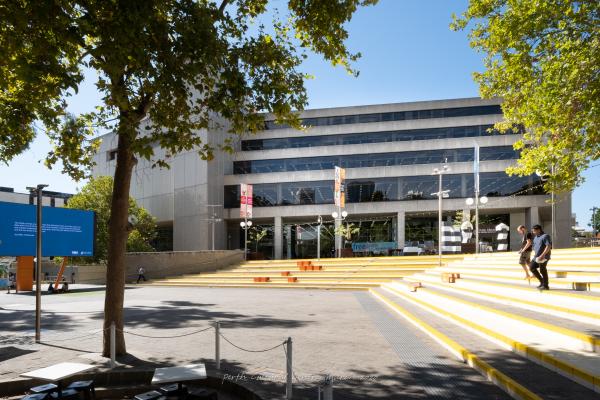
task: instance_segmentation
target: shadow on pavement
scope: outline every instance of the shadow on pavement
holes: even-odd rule
[[[0,362],[4,362],[8,360],[28,354],[36,352],[38,350],[34,350],[22,349],[17,347],[11,346],[8,346],[0,348]],[[0,341],[1,343],[1,338]]]

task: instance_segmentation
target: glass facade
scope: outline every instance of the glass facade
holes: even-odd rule
[[[268,173],[313,170],[333,170],[336,165],[345,168],[357,168],[438,163],[446,161],[451,162],[466,162],[474,160],[474,148],[461,148],[459,149],[446,149],[388,153],[359,154],[335,156],[306,157],[296,158],[241,161],[234,161],[234,174]],[[518,159],[520,154],[510,146],[480,147],[480,161]]]
[[[491,115],[502,114],[500,105],[489,105],[485,106],[457,107],[454,108],[434,109],[394,112],[376,113],[347,115],[326,117],[306,118],[302,120],[303,125],[310,126],[324,126],[363,123],[398,121],[408,120],[440,118],[459,117],[483,115]],[[273,121],[265,121],[265,130],[289,128],[289,126],[282,124],[277,124]]]
[[[422,199],[436,199],[430,194],[438,191],[438,177],[430,175],[398,177],[350,180],[346,180],[346,202],[350,203],[415,200]],[[333,180],[327,181],[296,182],[292,183],[258,184],[253,185],[253,203],[255,207],[318,204],[333,204]],[[480,173],[480,194],[491,197],[521,195],[543,194],[543,190],[539,185],[542,181],[535,175],[523,177],[509,176],[503,172]],[[443,190],[450,190],[449,198],[461,198],[474,196],[474,182],[473,173],[467,174],[452,174],[444,175],[443,182]],[[225,208],[238,208],[240,200],[240,190],[239,185],[229,185],[224,187]]]
[[[490,132],[487,130],[494,127],[491,125],[479,125],[475,126],[469,126],[404,130],[371,132],[333,135],[292,137],[283,138],[243,140],[241,146],[243,151],[267,150],[324,146],[345,145],[373,143],[424,140],[447,139],[455,138],[487,136],[498,133],[494,131]],[[520,132],[516,131],[512,134],[517,134]]]

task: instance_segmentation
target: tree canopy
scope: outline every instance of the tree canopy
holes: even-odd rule
[[[348,36],[346,25],[358,7],[375,4],[377,0],[293,0],[272,3],[282,8],[278,13],[268,8],[269,0],[0,0],[0,128],[0,161],[7,162],[26,149],[36,135],[35,122],[41,122],[55,146],[46,159],[49,166],[62,162],[64,172],[77,179],[84,178],[98,144],[94,136],[98,129],[114,131],[118,139],[108,235],[107,274],[103,355],[109,355],[108,327],[115,322],[117,330],[116,354],[124,354],[123,317],[125,254],[128,236],[129,193],[133,168],[139,158],[149,159],[157,166],[167,166],[168,158],[156,160],[153,149],[159,145],[168,155],[194,150],[204,159],[212,159],[214,149],[231,150],[232,135],[217,144],[203,141],[201,131],[225,120],[222,128],[233,135],[256,132],[264,127],[264,112],[272,113],[278,121],[300,128],[298,112],[306,105],[305,74],[299,68],[308,50],[320,54],[334,66],[341,66],[353,75],[352,62],[359,56],[349,51],[345,43]],[[96,86],[103,99],[94,111],[80,115],[67,115],[67,100],[83,82],[85,69],[96,70],[98,78]]]
[[[474,74],[483,97],[502,97],[505,122],[496,125],[502,132],[514,127],[525,127],[524,138],[515,145],[522,152],[518,164],[507,171],[512,174],[526,175],[538,172],[549,177],[545,189],[559,192],[571,190],[582,182],[581,173],[591,161],[600,157],[600,1],[557,0],[518,1],[498,0],[470,0],[468,8],[460,17],[454,16],[453,29],[472,27],[469,35],[472,47],[485,53],[485,71]]]
[[[95,253],[93,259],[83,258],[83,262],[106,262],[108,253],[108,221],[110,220],[111,200],[113,188],[113,177],[103,176],[90,179],[88,183],[76,194],[68,200],[67,208],[96,211],[96,240]],[[131,224],[127,241],[127,251],[133,252],[140,251],[154,251],[151,242],[156,236],[156,224],[155,220],[146,209],[138,205],[134,198],[130,196],[128,212]]]

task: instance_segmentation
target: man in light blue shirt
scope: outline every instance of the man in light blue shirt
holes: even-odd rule
[[[548,234],[544,233],[540,225],[534,225],[532,228],[532,232],[534,236],[533,241],[533,249],[534,257],[530,264],[530,269],[533,274],[540,282],[539,289],[544,290],[549,290],[548,280],[547,265],[551,255],[552,243],[551,238]]]

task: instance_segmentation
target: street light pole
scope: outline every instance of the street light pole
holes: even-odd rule
[[[447,164],[447,161],[445,161],[441,169],[435,168],[432,175],[438,175],[439,179],[439,188],[437,193],[431,193],[438,196],[438,264],[440,268],[442,265],[442,237],[443,233],[442,224],[442,208],[443,206],[442,199],[444,195],[448,195],[449,190],[443,192],[442,178],[442,174],[446,173],[450,171],[450,169]]]
[[[317,260],[320,260],[320,241],[321,231],[322,219],[321,215],[318,216],[317,235]]]
[[[36,261],[35,265],[36,279],[36,303],[35,326],[35,339],[36,343],[39,343],[41,339],[41,284],[42,262],[42,211],[43,189],[49,185],[46,184],[38,184],[36,188],[30,187],[26,188],[33,194],[34,192],[37,196],[36,215]]]

